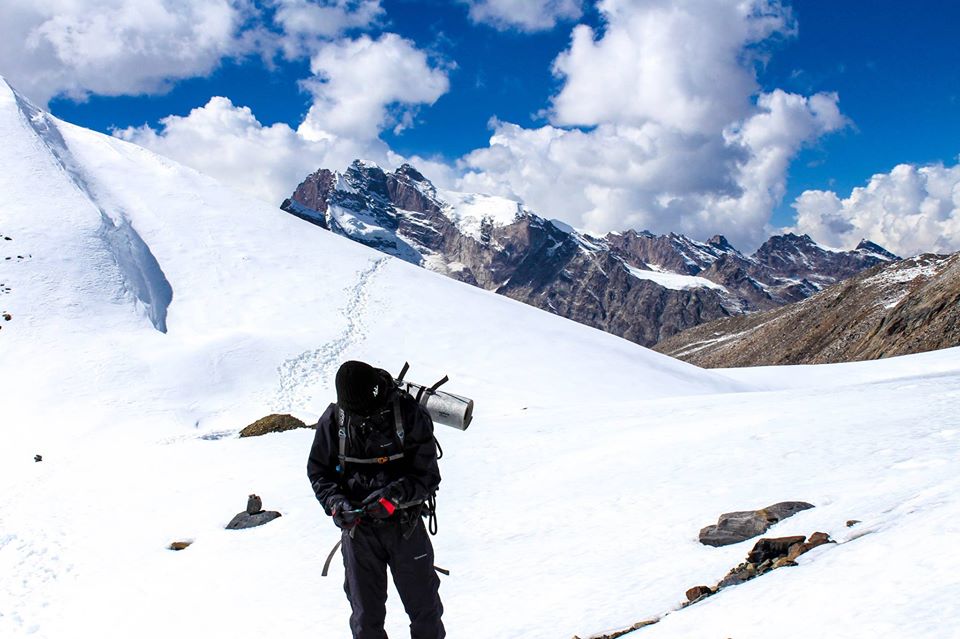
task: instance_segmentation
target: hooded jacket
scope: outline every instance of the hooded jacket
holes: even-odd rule
[[[365,459],[386,458],[402,452],[402,458],[382,463],[365,464],[346,462],[341,472],[338,406],[333,402],[319,420],[307,463],[307,473],[316,497],[328,515],[343,496],[356,506],[373,492],[388,487],[391,497],[401,505],[422,503],[436,491],[440,482],[440,476],[432,421],[426,410],[408,393],[392,385],[385,408],[369,417],[345,414],[346,456]],[[397,435],[394,411],[395,399],[402,419],[404,435],[402,442]]]

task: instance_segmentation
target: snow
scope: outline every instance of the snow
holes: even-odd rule
[[[960,393],[960,349],[849,365],[705,371],[530,307],[390,258],[230,190],[207,177],[129,144],[34,114],[34,124],[0,81],[0,234],[14,238],[0,247],[31,258],[0,262],[0,280],[13,289],[0,302],[14,317],[0,332],[2,430],[0,460],[0,634],[3,638],[261,636],[347,638],[348,609],[338,560],[327,579],[319,571],[338,534],[316,503],[305,477],[309,430],[237,440],[236,430],[272,410],[314,419],[332,397],[332,376],[342,360],[359,357],[393,369],[410,359],[412,379],[429,383],[447,372],[450,390],[477,400],[476,420],[467,432],[438,428],[443,447],[437,563],[453,572],[441,585],[449,637],[582,637],[666,614],[636,637],[770,637],[805,639],[812,637],[957,637],[960,522],[960,433],[954,416]],[[714,583],[745,556],[751,543],[712,549],[696,542],[697,531],[724,511],[758,507],[797,498],[818,506],[774,527],[772,535],[826,531],[841,543],[801,556],[798,567],[779,570],[674,613],[690,586]],[[165,333],[158,328],[129,263],[104,228],[104,213],[135,231],[170,287]],[[222,529],[254,491],[284,516],[262,528],[238,532]],[[387,633],[407,637],[406,620],[395,592],[390,592]],[[180,553],[165,548],[176,539],[195,542]]]
[[[925,261],[910,260],[899,263],[895,268],[885,269],[873,276],[865,280],[865,284],[889,285],[910,282],[920,277],[931,277],[936,275],[948,258]],[[913,263],[912,267],[907,265]]]
[[[708,288],[728,292],[726,288],[721,285],[702,277],[679,274],[663,270],[655,265],[648,265],[652,270],[643,270],[627,264],[623,264],[629,273],[639,279],[650,280],[663,287],[674,290],[683,290],[697,288]]]
[[[487,223],[497,226],[506,226],[515,222],[524,210],[523,206],[517,201],[498,196],[459,192],[446,190],[439,190],[438,195],[439,200],[445,203],[444,215],[454,222],[462,233],[477,240],[481,239],[481,225]]]

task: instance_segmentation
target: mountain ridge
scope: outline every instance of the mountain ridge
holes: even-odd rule
[[[719,320],[684,331],[656,345],[654,350],[705,368],[795,364],[818,364],[875,359],[917,353],[960,345],[960,252],[949,255],[926,254],[888,264],[879,265],[832,286],[800,302],[757,314]]]
[[[322,168],[309,175],[280,206],[284,211],[398,258],[648,346],[687,328],[720,318],[773,308],[808,297],[823,288],[881,262],[899,259],[867,239],[851,251],[837,251],[818,245],[809,236],[789,234],[771,237],[751,256],[744,255],[718,234],[703,243],[675,233],[659,236],[647,231],[628,230],[595,237],[541,216],[520,203],[502,197],[441,190],[409,163],[390,173],[373,163],[356,160],[343,172]]]

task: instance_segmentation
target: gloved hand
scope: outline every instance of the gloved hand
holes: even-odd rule
[[[390,517],[395,513],[399,506],[399,501],[395,494],[395,490],[391,486],[387,486],[370,494],[362,503],[362,507],[364,511],[364,515],[376,519],[385,519]]]
[[[360,513],[356,512],[350,501],[345,498],[340,498],[331,509],[331,513],[334,522],[340,529],[347,530],[351,529],[359,523],[359,519]]]

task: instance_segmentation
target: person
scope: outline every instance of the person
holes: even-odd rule
[[[342,531],[342,551],[345,570],[344,590],[352,608],[350,626],[354,639],[386,639],[385,626],[388,566],[409,619],[411,639],[440,639],[446,636],[441,619],[443,609],[439,596],[439,578],[434,569],[434,551],[421,514],[439,486],[440,478],[432,421],[426,410],[408,393],[398,387],[389,373],[358,361],[347,361],[340,366],[335,378],[337,401],[328,407],[318,422],[307,466],[309,481],[324,511]]]

